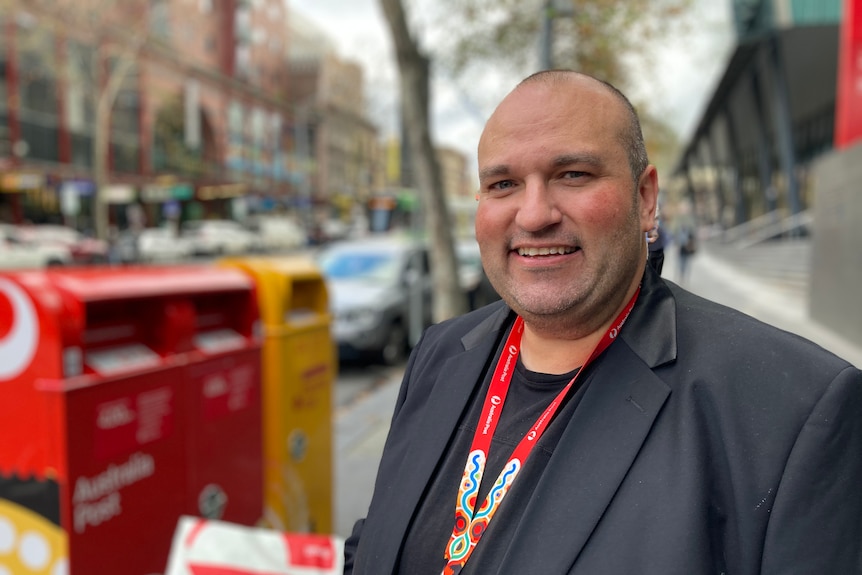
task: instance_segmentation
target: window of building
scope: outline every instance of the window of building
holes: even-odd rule
[[[141,103],[138,88],[138,79],[137,70],[133,67],[121,80],[121,87],[113,106],[111,117],[111,128],[110,133],[112,166],[114,170],[129,173],[140,173],[140,138],[141,130],[140,121]],[[120,73],[117,61],[112,61],[109,67],[110,73]]]
[[[8,84],[7,77],[8,53],[5,38],[0,34],[0,111],[4,111],[8,109]],[[5,24],[2,19],[0,19],[0,30]]]
[[[46,30],[29,25],[18,26],[18,67],[20,71],[18,93],[21,142],[16,144],[18,152],[30,158],[59,162],[59,123],[57,87],[57,64],[54,57],[56,53],[54,37]]]
[[[170,6],[168,0],[150,0],[150,11],[149,28],[151,33],[158,38],[167,39],[171,38],[170,19]]]

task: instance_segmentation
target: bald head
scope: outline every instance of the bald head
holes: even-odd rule
[[[501,106],[508,97],[517,93],[523,88],[533,86],[542,85],[554,90],[568,90],[580,88],[593,88],[604,92],[613,97],[615,102],[620,105],[625,116],[625,121],[620,127],[618,137],[626,152],[633,179],[636,183],[649,163],[641,127],[637,112],[626,96],[613,85],[589,75],[570,70],[545,70],[533,74],[523,79],[501,103]]]

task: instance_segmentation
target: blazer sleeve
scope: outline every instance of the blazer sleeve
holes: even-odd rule
[[[344,566],[343,575],[353,575],[356,556],[365,522],[365,518],[361,518],[355,522],[351,535],[345,540],[344,549]],[[409,357],[393,411],[392,420],[396,418],[406,400],[409,378],[415,364],[420,347],[425,339],[425,333],[424,331],[413,351]]]
[[[800,431],[786,464],[771,512],[764,543],[761,575],[799,575],[815,573],[857,575],[862,574],[862,372],[849,366],[833,380],[814,407]]]

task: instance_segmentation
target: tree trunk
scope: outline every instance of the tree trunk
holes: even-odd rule
[[[110,182],[109,156],[111,133],[111,113],[123,83],[134,65],[136,58],[144,43],[144,39],[135,39],[130,46],[120,53],[115,66],[107,66],[108,76],[103,88],[97,73],[94,85],[96,92],[96,108],[94,134],[92,144],[94,193],[92,211],[94,234],[101,239],[107,239],[109,222],[108,211],[108,202],[104,196],[105,188]],[[104,63],[97,54],[95,71],[103,69]]]
[[[409,160],[415,171],[420,194],[423,200],[425,223],[428,231],[434,290],[434,303],[433,316],[435,323],[466,312],[467,298],[459,283],[458,264],[452,234],[451,219],[445,198],[442,175],[430,134],[429,117],[429,106],[430,62],[420,51],[408,28],[401,0],[379,0],[390,29],[399,69],[401,105],[404,122],[404,137],[408,139],[411,156]]]

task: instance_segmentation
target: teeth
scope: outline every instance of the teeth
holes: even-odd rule
[[[518,251],[519,255],[524,256],[542,256],[573,253],[574,249],[569,247],[561,247],[526,248],[519,248]]]

